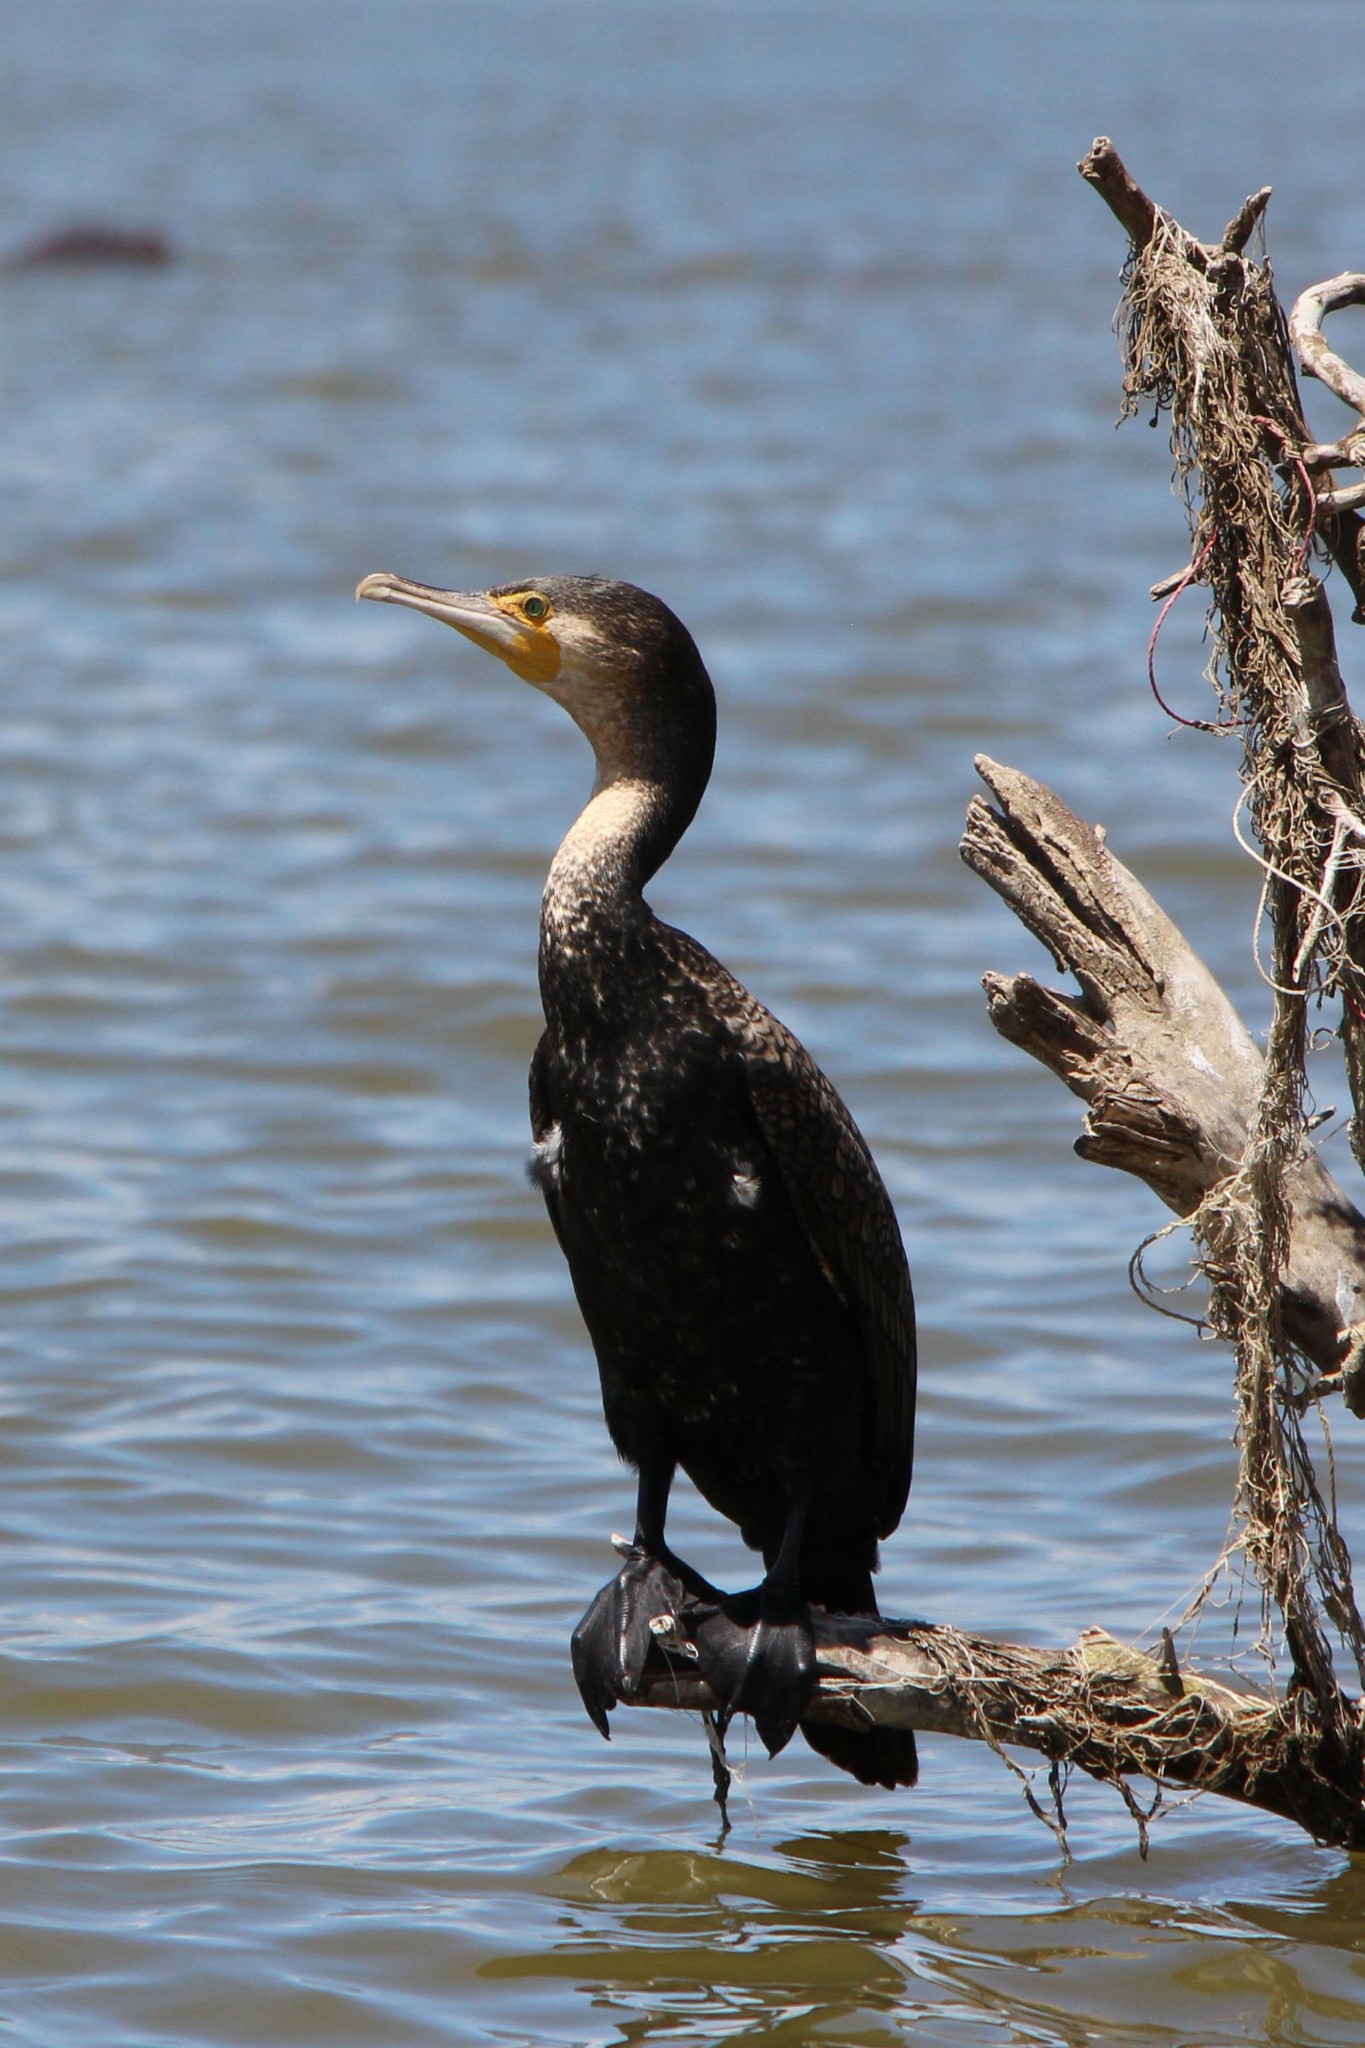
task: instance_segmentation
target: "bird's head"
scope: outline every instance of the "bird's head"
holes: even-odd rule
[[[477,592],[447,592],[382,571],[363,578],[355,596],[414,609],[451,626],[564,707],[590,740],[597,758],[599,786],[626,777],[697,776],[705,783],[714,747],[715,709],[711,684],[689,631],[661,600],[631,585],[598,577],[542,576]]]

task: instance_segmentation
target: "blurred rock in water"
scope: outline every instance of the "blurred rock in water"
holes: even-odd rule
[[[175,252],[167,237],[155,229],[128,229],[96,222],[85,222],[65,226],[29,240],[4,257],[1,267],[10,272],[52,267],[82,267],[105,266],[160,267],[175,261]]]

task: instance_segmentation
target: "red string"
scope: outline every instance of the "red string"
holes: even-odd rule
[[[1215,527],[1196,561],[1192,563],[1162,607],[1150,636],[1147,661],[1149,683],[1155,699],[1164,712],[1178,724],[1187,728],[1222,734],[1237,728],[1237,719],[1218,722],[1184,717],[1166,702],[1156,681],[1155,656],[1157,641],[1167,616],[1178,599],[1197,577],[1219,533]],[[1294,450],[1288,459],[1296,470],[1305,492],[1309,509],[1305,533],[1298,564],[1300,571],[1305,567],[1316,531],[1318,496],[1301,454]],[[1277,436],[1282,446],[1291,447],[1290,436],[1282,426],[1268,418],[1253,415],[1254,422]]]
[[[1212,548],[1218,532],[1216,527],[1210,535],[1197,559],[1190,565],[1160,611],[1150,636],[1147,657],[1147,670],[1150,687],[1157,702],[1164,712],[1178,724],[1187,728],[1219,733],[1234,730],[1238,721],[1216,722],[1185,717],[1168,705],[1161,693],[1155,674],[1155,654],[1157,641],[1167,616],[1181,595],[1197,577]]]

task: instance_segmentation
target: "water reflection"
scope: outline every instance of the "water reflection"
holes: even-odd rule
[[[1274,1901],[1252,1901],[1236,1907],[1240,1917],[1286,1940],[1309,1939],[1315,1943],[1365,1956],[1365,1857],[1356,1856],[1307,1883],[1286,1886],[1287,1895]]]
[[[838,2026],[838,2040],[859,2044],[886,2041],[886,2025],[872,2016],[901,2010],[908,1968],[897,1954],[918,1909],[907,1891],[909,1838],[889,1830],[801,1835],[779,1844],[763,1863],[723,1853],[598,1850],[573,1859],[560,1874],[555,1894],[570,1903],[554,1948],[485,1964],[485,1974],[508,1977],[561,1975],[575,1982],[596,2008],[613,2015],[622,2041],[708,2039],[799,2044]]]
[[[907,2038],[946,2045],[1018,2040],[1067,2048],[1095,2042],[1168,2044],[1236,2040],[1268,2045],[1355,2043],[1365,2034],[1364,1869],[1348,1867],[1311,1886],[1295,1908],[1215,1907],[1128,1893],[1077,1900],[1067,1898],[1012,1916],[926,1912],[913,1870],[913,1839],[899,1832],[870,1830],[807,1833],[773,1845],[769,1859],[681,1850],[591,1851],[566,1863],[549,1893],[567,1904],[555,1941],[484,1963],[479,1975],[492,1981],[562,1978],[614,2025],[613,2042],[799,2043],[826,2039],[868,2048]]]

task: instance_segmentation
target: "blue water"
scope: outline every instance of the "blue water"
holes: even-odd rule
[[[531,570],[599,570],[656,588],[691,624],[717,680],[723,727],[713,792],[653,896],[797,1028],[853,1104],[900,1207],[921,1305],[925,1381],[914,1497],[884,1562],[883,1606],[1048,1643],[1096,1622],[1135,1637],[1177,1612],[1224,1542],[1234,1472],[1227,1358],[1129,1295],[1128,1253],[1163,1217],[1147,1193],[1072,1156],[1078,1106],[990,1031],[979,975],[1045,963],[954,851],[978,749],[1052,781],[1158,892],[1258,1025],[1267,1007],[1250,955],[1255,876],[1232,842],[1233,751],[1167,725],[1145,688],[1150,584],[1185,559],[1164,441],[1138,422],[1116,435],[1118,229],[1072,167],[1100,131],[1194,231],[1215,234],[1249,189],[1275,182],[1269,238],[1285,291],[1364,261],[1354,135],[1365,21],[1342,5],[841,5],[563,0],[11,5],[2,5],[0,196],[8,246],[74,217],[160,226],[180,253],[167,270],[0,277],[0,1307],[3,1311],[0,2017],[24,2047],[485,2043],[1193,2044],[1358,2042],[1365,2031],[1361,1877],[1287,1826],[1205,1800],[1161,1820],[1147,1864],[1115,1796],[1075,1784],[1070,1865],[984,1748],[927,1738],[915,1794],[866,1794],[804,1753],[748,1754],[723,1850],[699,1730],[683,1716],[637,1716],[604,1748],[573,1694],[565,1643],[632,1510],[560,1260],[522,1168],[539,883],[590,774],[581,741],[556,710],[431,623],[349,601],[369,569],[470,586]],[[1202,710],[1200,619],[1177,612],[1161,641],[1168,700]],[[684,1492],[678,1544],[732,1582],[751,1569],[732,1534]],[[1346,1420],[1336,1430],[1344,1524],[1358,1538],[1365,1464]],[[1207,1619],[1199,1650],[1232,1649],[1230,1599]],[[1346,1101],[1328,1052],[1319,1099]]]

